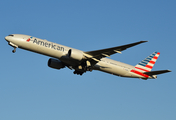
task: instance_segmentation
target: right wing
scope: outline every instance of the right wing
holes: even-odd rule
[[[108,57],[113,54],[117,53],[121,53],[121,51],[126,50],[126,49],[142,43],[147,42],[149,41],[140,41],[138,42],[137,42],[125,45],[115,47],[104,49],[94,51],[84,52],[86,57],[89,59],[91,58],[92,59],[95,61],[99,61],[100,59],[104,57]]]

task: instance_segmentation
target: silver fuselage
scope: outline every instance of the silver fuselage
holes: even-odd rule
[[[8,41],[9,45],[23,49],[41,54],[55,58],[56,58],[63,62],[63,63],[73,66],[71,65],[78,64],[70,60],[64,58],[67,57],[67,56],[69,49],[74,49],[74,48],[69,47],[55,43],[45,40],[34,37],[32,37],[28,35],[16,34],[12,34],[15,36],[9,36],[5,37],[6,41]],[[93,66],[93,69],[96,70],[102,71],[108,73],[119,76],[124,77],[140,78],[144,78],[144,79],[146,78],[140,75],[136,74],[130,71],[136,67],[121,62],[106,58],[103,58]],[[32,38],[29,40],[27,39]],[[75,49],[75,50],[80,51],[76,49]],[[82,51],[81,51],[81,52],[85,53]]]

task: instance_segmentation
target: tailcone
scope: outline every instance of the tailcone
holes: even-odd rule
[[[157,75],[153,75],[151,76],[153,79],[157,79]]]

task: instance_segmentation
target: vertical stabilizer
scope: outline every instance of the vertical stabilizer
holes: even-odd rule
[[[153,67],[156,62],[156,61],[158,58],[160,54],[159,52],[155,52],[153,53],[142,61],[135,66],[135,70],[139,71],[143,73],[144,72],[150,72],[151,71]]]

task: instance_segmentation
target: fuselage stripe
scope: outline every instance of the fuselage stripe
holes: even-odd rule
[[[134,68],[147,72],[149,72],[149,70],[144,69],[137,67]]]
[[[148,75],[144,74],[141,72],[134,70],[132,70],[130,71],[136,74],[140,75],[147,78],[150,77]]]

